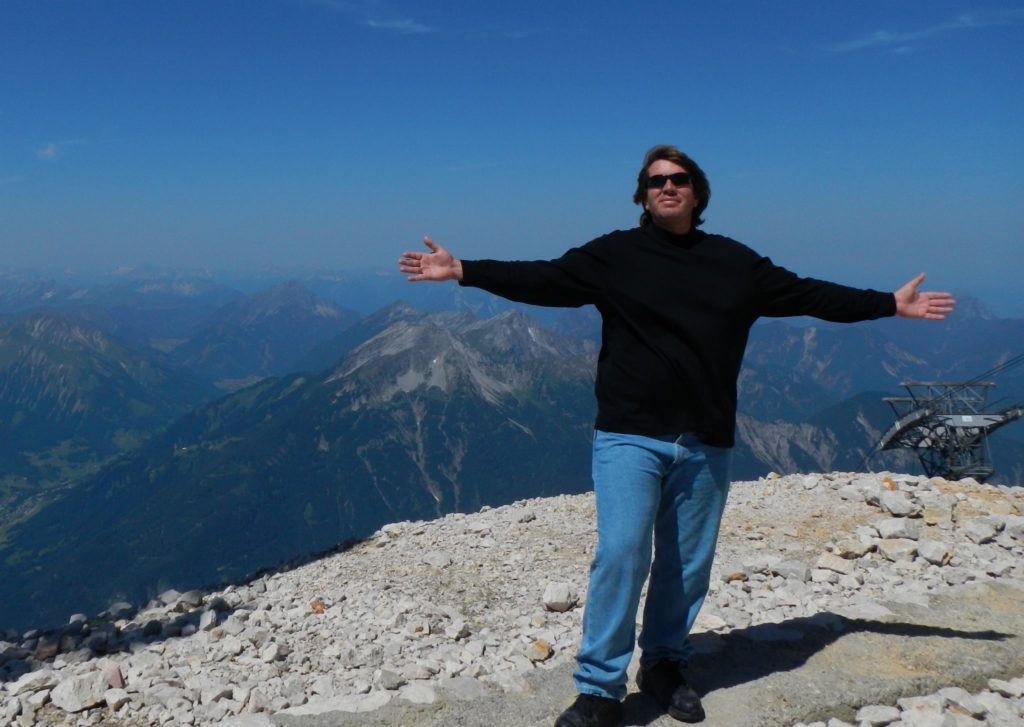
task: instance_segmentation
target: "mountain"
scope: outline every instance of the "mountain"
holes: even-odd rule
[[[889,337],[867,325],[842,326],[817,323],[797,328],[781,321],[762,322],[752,328],[744,361],[747,367],[760,370],[782,372],[805,385],[813,386],[836,401],[866,390],[889,390],[907,378],[931,378],[940,375],[941,367],[932,358],[927,359],[900,345],[898,338]]]
[[[589,486],[593,360],[579,342],[552,334],[518,312],[480,321],[467,313],[443,313],[398,321],[357,348],[334,367],[315,376],[303,374],[265,380],[193,412],[14,529],[0,551],[0,623],[11,626],[54,622],[72,611],[96,612],[118,596],[141,600],[168,584],[184,587],[235,579],[268,564],[329,548],[349,538],[364,536],[389,521],[428,518],[534,496],[583,491]]]
[[[170,272],[133,273],[123,272],[112,277],[108,275],[90,279],[59,282],[27,273],[0,274],[0,311],[12,313],[32,311],[47,312],[81,321],[121,340],[153,346],[166,350],[193,333],[196,327],[215,310],[241,296],[239,292],[216,282],[201,274]]]
[[[424,316],[423,312],[403,301],[397,301],[367,316],[335,336],[317,345],[304,356],[294,362],[293,371],[320,371],[333,365],[358,346],[380,333],[397,322],[419,320]]]
[[[196,275],[166,273],[134,277],[77,290],[64,301],[55,301],[47,307],[88,322],[123,340],[149,345],[164,351],[169,350],[192,334],[217,310],[242,296],[238,291]]]
[[[173,360],[216,384],[221,389],[234,390],[267,376],[296,370],[294,364],[316,346],[335,336],[359,320],[359,314],[326,302],[300,283],[290,281],[231,302],[214,312],[201,329],[174,350],[171,355]]]
[[[59,283],[53,279],[26,272],[0,270],[0,312],[9,314],[46,305],[53,301],[65,301],[70,292],[67,286]]]
[[[212,390],[193,377],[170,366],[159,352],[123,343],[90,326],[50,314],[34,314],[0,320],[0,472],[0,511],[6,514],[0,522],[0,537],[10,520],[23,516],[26,502],[43,491],[65,485],[136,444],[204,400],[211,398]]]
[[[40,619],[58,619],[73,611],[98,611],[119,595],[139,602],[165,586],[186,587],[229,580],[280,561],[322,550],[391,521],[417,519],[540,495],[580,491],[589,487],[589,458],[593,408],[594,341],[555,334],[516,310],[482,321],[468,311],[425,314],[397,303],[366,318],[321,344],[316,372],[267,379],[185,415],[11,531],[0,549],[0,623],[18,624],[28,608],[39,610]],[[899,380],[950,376],[971,356],[983,372],[1007,356],[1024,322],[980,318],[971,323],[981,334],[935,325],[923,338],[892,334],[876,323],[853,326],[763,324],[755,327],[740,383],[740,413],[733,473],[737,480],[777,472],[883,469],[920,471],[906,453],[871,453],[877,439],[894,418],[881,396],[899,393]],[[1024,451],[1011,424],[992,447],[1000,478],[1024,471]],[[584,331],[594,319],[584,310],[562,320],[567,328]],[[992,326],[999,326],[1003,337],[987,341]]]

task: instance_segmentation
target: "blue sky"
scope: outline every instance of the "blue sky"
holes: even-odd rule
[[[398,255],[429,233],[462,257],[546,258],[609,230],[634,226],[639,212],[630,199],[641,154],[655,143],[675,143],[703,164],[714,189],[704,229],[731,235],[800,273],[889,290],[924,269],[932,287],[977,295],[1005,315],[1024,315],[1017,289],[1024,265],[1019,214],[1024,198],[1024,2],[746,2],[633,4],[605,2],[407,2],[400,0],[0,0],[0,266],[109,267],[151,265],[186,268],[392,268]]]

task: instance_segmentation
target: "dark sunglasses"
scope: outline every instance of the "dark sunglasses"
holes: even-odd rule
[[[646,185],[648,189],[662,189],[665,185],[667,181],[671,181],[674,187],[683,187],[691,183],[691,174],[686,172],[680,172],[668,175],[650,175]]]

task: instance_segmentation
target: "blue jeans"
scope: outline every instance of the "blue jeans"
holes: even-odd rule
[[[593,446],[593,476],[597,514],[597,549],[592,565],[581,641],[574,678],[578,692],[621,699],[626,695],[626,671],[634,649],[636,614],[644,581],[650,573],[640,644],[643,665],[663,658],[687,661],[694,654],[688,636],[707,592],[719,528],[729,488],[730,449],[705,445],[694,434],[654,437],[596,431]],[[654,558],[652,566],[652,533]]]

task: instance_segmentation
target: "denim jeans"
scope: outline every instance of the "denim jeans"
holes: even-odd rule
[[[636,615],[644,580],[650,575],[640,642],[644,665],[665,658],[687,661],[694,651],[687,637],[707,593],[719,527],[729,488],[730,449],[705,445],[694,434],[654,437],[596,431],[593,448],[593,476],[597,514],[597,549],[592,565],[574,681],[579,692],[620,699],[626,695],[626,670],[634,649]],[[652,566],[652,533],[654,557]]]

